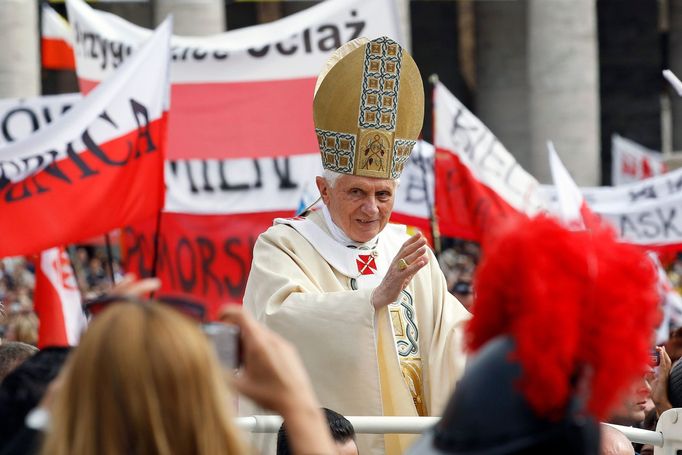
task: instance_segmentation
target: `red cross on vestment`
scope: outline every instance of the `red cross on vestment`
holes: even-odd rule
[[[356,261],[359,273],[362,275],[370,275],[375,273],[377,268],[375,261],[375,257],[372,255],[358,255],[358,259]]]

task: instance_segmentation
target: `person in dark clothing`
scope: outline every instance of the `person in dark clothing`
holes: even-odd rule
[[[26,454],[37,453],[39,446],[38,433],[25,428],[25,420],[30,411],[39,404],[49,385],[58,375],[70,351],[70,348],[56,347],[49,347],[40,351],[25,361],[5,378],[0,387],[0,443],[0,454],[5,455],[16,453]]]

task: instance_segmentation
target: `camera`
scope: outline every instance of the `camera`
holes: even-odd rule
[[[655,348],[653,348],[651,353],[650,356],[650,360],[651,366],[659,366],[660,364],[660,355],[659,351]]]
[[[203,331],[212,343],[222,367],[228,371],[232,371],[236,370],[240,367],[241,363],[240,331],[237,326],[223,323],[214,322],[208,323],[202,325]]]

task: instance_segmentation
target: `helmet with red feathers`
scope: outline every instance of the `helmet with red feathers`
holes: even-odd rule
[[[474,355],[440,423],[419,442],[413,453],[491,454],[539,453],[551,446],[551,453],[598,453],[598,420],[603,419],[632,382],[645,371],[657,318],[658,300],[655,271],[651,262],[639,248],[618,242],[612,230],[603,226],[593,226],[587,231],[568,230],[549,217],[515,219],[483,245],[483,258],[476,275],[473,315],[467,328],[467,344]]]

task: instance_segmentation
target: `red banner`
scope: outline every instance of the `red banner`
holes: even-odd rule
[[[158,296],[182,297],[205,306],[208,319],[214,319],[220,307],[227,303],[241,303],[250,270],[253,247],[259,235],[271,226],[274,218],[292,216],[291,211],[233,215],[198,215],[175,213],[163,213],[160,224],[160,234],[158,245],[156,275],[163,281]],[[152,276],[152,266],[154,258],[154,234],[158,220],[152,218],[143,223],[125,228],[122,234],[124,265],[125,269],[142,277]]]

